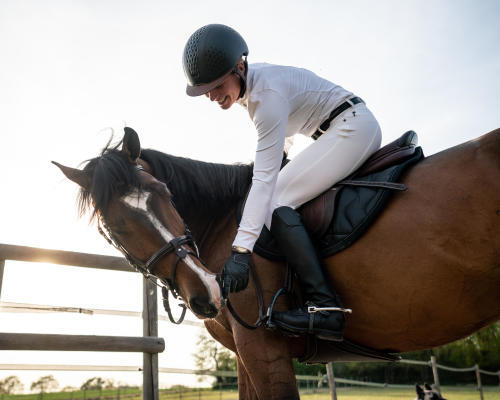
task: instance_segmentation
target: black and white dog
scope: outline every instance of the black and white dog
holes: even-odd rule
[[[441,396],[440,393],[435,390],[433,390],[431,386],[426,383],[424,383],[424,388],[423,388],[418,385],[416,385],[416,390],[417,396],[414,400],[447,400]]]

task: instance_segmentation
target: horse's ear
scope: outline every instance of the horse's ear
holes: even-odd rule
[[[54,161],[51,162],[58,167],[64,174],[67,178],[76,183],[83,188],[89,190],[91,185],[91,178],[82,170],[64,166]]]
[[[137,133],[131,128],[125,126],[124,132],[122,148],[122,152],[128,159],[131,163],[136,164],[141,152],[141,147],[139,137]]]

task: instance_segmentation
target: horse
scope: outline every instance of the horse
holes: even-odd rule
[[[500,128],[478,138],[425,158],[400,178],[409,190],[394,194],[388,205],[365,234],[345,250],[323,260],[328,278],[352,313],[348,316],[344,334],[345,338],[372,348],[399,353],[431,348],[463,338],[498,320],[500,315],[500,154]],[[204,324],[214,338],[236,354],[240,399],[299,399],[292,360],[304,354],[307,340],[303,337],[287,337],[262,327],[251,330],[242,325],[225,306],[218,282],[221,269],[230,254],[232,241],[237,231],[237,206],[246,194],[252,179],[252,165],[227,165],[205,162],[169,155],[153,150],[141,150],[138,136],[125,134],[121,150],[118,145],[107,148],[81,170],[55,163],[68,178],[80,186],[80,211],[90,210],[109,239],[147,276],[153,275],[172,289]],[[285,278],[285,263],[268,260],[254,253],[252,259],[254,266],[247,289],[230,295],[231,305],[245,322],[257,319],[255,286],[260,282],[264,302],[268,305]],[[290,297],[280,296],[275,306],[278,311],[292,306]]]

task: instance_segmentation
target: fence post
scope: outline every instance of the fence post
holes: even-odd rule
[[[149,279],[143,278],[143,336],[158,336],[158,321],[157,298],[157,288],[154,282]],[[147,353],[143,353],[143,400],[159,400],[158,385],[158,354]]]
[[[436,358],[434,355],[431,355],[431,364],[434,380],[435,387],[437,391],[441,394],[439,378],[438,373]]]
[[[336,387],[333,369],[333,363],[328,361],[327,366],[327,374],[331,399],[332,400],[337,400]]]
[[[1,299],[2,286],[3,276],[4,272],[5,260],[0,260],[0,301]]]
[[[483,390],[481,382],[480,371],[479,365],[477,363],[475,366],[476,377],[477,381],[477,385],[480,395],[480,399],[483,400],[484,400]]]

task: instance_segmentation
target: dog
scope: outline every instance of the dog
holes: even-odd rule
[[[417,397],[414,399],[416,400],[446,400],[446,399],[442,397],[440,393],[433,389],[432,388],[431,386],[426,383],[424,383],[424,388],[420,387],[417,383],[416,388]]]

